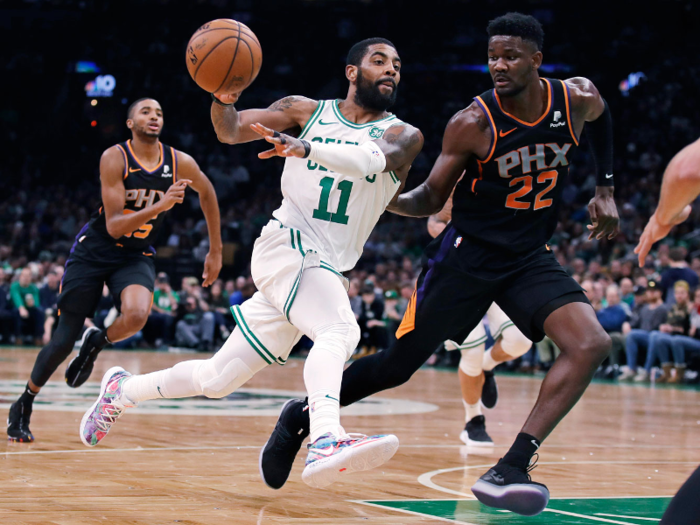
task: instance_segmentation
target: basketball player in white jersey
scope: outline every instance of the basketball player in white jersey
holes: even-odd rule
[[[482,404],[487,408],[495,408],[498,392],[492,370],[500,363],[514,359],[527,353],[533,344],[514,324],[494,301],[489,308],[486,315],[494,344],[487,352],[485,348],[487,338],[485,324],[482,320],[462,343],[449,340],[444,342],[445,349],[449,351],[459,350],[461,354],[458,373],[465,412],[465,428],[460,434],[460,440],[470,447],[491,448],[494,444],[485,427],[485,417],[482,412]],[[434,238],[440,235],[452,217],[452,197],[451,195],[442,210],[436,214],[430,216],[428,222],[428,232]]]
[[[236,144],[264,138],[275,147],[260,154],[260,158],[287,157],[281,179],[283,201],[256,241],[251,262],[251,274],[259,291],[242,305],[231,308],[238,325],[222,348],[211,359],[182,362],[169,369],[135,377],[117,366],[104,375],[100,396],[81,422],[81,438],[88,447],[98,444],[124,410],[148,399],[199,396],[222,398],[239,388],[256,373],[274,362],[283,365],[296,342],[305,334],[315,342],[303,367],[311,424],[309,452],[302,479],[312,487],[324,487],[350,472],[372,469],[390,459],[398,448],[398,440],[394,435],[369,437],[345,432],[339,420],[339,396],[343,367],[359,342],[360,331],[349,303],[346,280],[341,273],[353,269],[376,222],[403,186],[411,163],[423,147],[422,133],[386,111],[394,102],[402,63],[392,43],[375,37],[358,43],[349,52],[345,74],[350,83],[346,99],[317,101],[295,96],[282,99],[266,109],[238,111],[232,106],[239,94],[214,96],[210,115],[220,142]],[[297,127],[301,129],[297,139],[279,132]]]

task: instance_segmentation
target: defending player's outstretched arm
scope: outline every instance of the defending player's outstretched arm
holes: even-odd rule
[[[646,257],[654,243],[666,237],[673,227],[685,221],[692,211],[691,203],[700,195],[700,140],[697,140],[676,154],[667,167],[663,177],[660,200],[657,208],[646,226],[637,246],[634,251],[639,257],[639,265],[643,268]]]
[[[297,139],[286,134],[277,132],[258,122],[250,126],[252,130],[274,146],[272,149],[261,152],[258,156],[264,160],[275,156],[286,157],[308,158],[331,170],[353,177],[362,178],[373,174],[401,170],[402,186],[411,163],[422,149],[424,139],[419,129],[404,123],[388,128],[382,138],[366,142],[360,145],[350,144],[325,144]]]
[[[593,83],[588,79],[581,77],[575,77],[565,81],[569,89],[572,107],[572,117],[579,136],[585,122],[586,133],[590,144],[590,149],[597,169],[597,184],[595,196],[591,200],[588,206],[592,224],[587,226],[590,232],[589,239],[595,238],[600,239],[604,237],[611,239],[619,233],[619,218],[613,195],[614,190],[613,169],[612,121],[609,108]]]
[[[103,152],[100,162],[100,169],[101,191],[107,230],[110,236],[116,239],[134,232],[150,220],[184,200],[185,187],[193,181],[185,178],[180,179],[170,187],[161,200],[137,212],[125,214],[126,193],[123,181],[126,168],[123,154],[116,145]]]
[[[213,96],[211,108],[211,119],[219,141],[229,144],[235,144],[248,142],[261,139],[260,135],[250,129],[250,125],[259,122],[271,129],[280,132],[296,128],[302,129],[311,117],[318,106],[318,101],[300,96],[289,96],[275,102],[266,109],[252,109],[237,111],[233,105],[238,99],[239,94],[223,94]]]
[[[201,170],[195,160],[189,155],[177,150],[177,158],[179,165],[180,176],[191,180],[190,187],[198,193],[201,208],[206,220],[209,238],[209,251],[205,259],[202,286],[210,286],[218,278],[222,265],[222,245],[220,223],[220,213],[215,190],[211,182]]]

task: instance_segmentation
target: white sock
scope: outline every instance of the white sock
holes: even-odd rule
[[[462,400],[465,409],[466,417],[466,422],[470,421],[477,416],[482,415],[481,405],[480,401],[472,405],[468,404],[465,400]]]
[[[314,442],[322,435],[329,432],[337,436],[345,434],[340,424],[340,407],[339,402],[343,368],[345,361],[345,351],[335,352],[324,346],[323,341],[319,338],[307,357],[304,369],[304,379],[308,394],[310,425],[310,443]]]
[[[482,363],[482,369],[485,371],[490,371],[497,366],[501,362],[495,361],[492,357],[492,353],[493,347],[484,353]]]

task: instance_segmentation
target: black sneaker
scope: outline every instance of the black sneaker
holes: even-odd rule
[[[310,425],[308,411],[308,406],[305,401],[298,399],[293,399],[286,402],[282,409],[277,423],[268,441],[261,451],[259,461],[259,468],[261,477],[266,485],[273,489],[280,489],[286,482],[292,469],[294,460],[304,441],[310,432]]]
[[[8,417],[7,424],[8,441],[23,443],[30,443],[35,440],[29,429],[29,424],[32,411],[32,404],[27,404],[17,401],[11,405]]]
[[[496,406],[498,399],[498,388],[493,371],[484,371],[485,381],[482,388],[481,401],[484,407],[488,409],[492,409]]]
[[[466,423],[465,428],[460,435],[460,440],[469,446],[484,447],[493,447],[494,443],[490,436],[487,433],[485,427],[485,417],[481,415],[473,417],[470,421]]]
[[[67,368],[65,374],[66,383],[72,388],[76,388],[85,383],[90,376],[93,369],[95,360],[101,349],[91,344],[90,340],[92,335],[100,331],[97,327],[91,327],[86,329],[82,337],[80,349],[78,355],[72,359]]]
[[[474,494],[481,503],[490,507],[504,509],[521,515],[532,516],[539,514],[546,508],[550,495],[546,486],[532,481],[529,472],[535,468],[536,459],[526,470],[504,463],[500,462],[492,468],[477,481],[471,489]]]

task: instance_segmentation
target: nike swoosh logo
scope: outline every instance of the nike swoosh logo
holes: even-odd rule
[[[536,446],[536,449],[539,449],[540,445],[539,446],[535,440],[531,440],[531,443]]]
[[[335,450],[335,446],[329,446],[323,449],[314,449],[314,453],[315,452],[327,457],[333,454]]]
[[[339,400],[331,396],[327,395],[325,397],[339,402]]]
[[[503,130],[500,130],[499,133],[499,137],[503,138],[504,137],[511,133],[517,129],[517,127],[516,127],[504,133]]]
[[[136,171],[141,171],[141,169],[137,169],[129,168],[129,173],[138,172]]]
[[[158,393],[159,393],[161,397],[165,398],[165,397],[162,393],[159,386],[157,386]]]
[[[612,172],[611,174],[607,174],[604,176],[608,179],[612,178],[613,176]]]
[[[322,125],[329,125],[336,124],[339,122],[324,122],[321,120],[319,120],[319,124]]]

